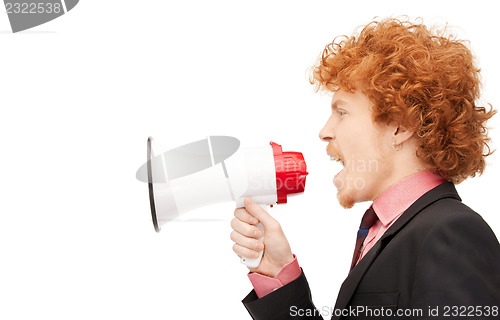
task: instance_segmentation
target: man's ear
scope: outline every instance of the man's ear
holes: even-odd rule
[[[397,127],[393,135],[393,138],[394,144],[398,145],[403,143],[409,140],[414,134],[414,132],[401,127]]]

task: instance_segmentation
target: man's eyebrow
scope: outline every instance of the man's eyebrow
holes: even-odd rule
[[[337,101],[332,102],[331,106],[332,110],[334,110],[338,108],[338,105],[342,105],[346,106],[348,104],[343,100],[335,100]]]

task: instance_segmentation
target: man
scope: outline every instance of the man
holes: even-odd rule
[[[500,246],[493,232],[479,215],[462,203],[454,185],[483,172],[485,165],[485,157],[491,154],[485,124],[496,113],[476,104],[479,97],[479,70],[473,63],[473,55],[464,43],[453,38],[434,35],[421,23],[388,19],[368,24],[355,36],[337,39],[326,47],[319,62],[312,72],[311,81],[317,88],[333,92],[331,116],[320,133],[320,138],[327,143],[327,152],[332,159],[340,162],[344,167],[334,178],[338,199],[343,208],[351,208],[356,202],[373,201],[362,219],[350,272],[339,292],[332,318],[457,318],[491,319],[499,317],[500,293]],[[236,255],[255,258],[264,247],[265,252],[260,265],[248,274],[255,289],[242,301],[253,319],[322,319],[321,314],[314,306],[306,277],[299,265],[278,222],[247,197],[244,208],[235,209],[231,235]],[[257,240],[262,234],[255,225],[259,220],[266,230],[263,242]]]

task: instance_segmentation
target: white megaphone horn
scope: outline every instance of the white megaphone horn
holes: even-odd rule
[[[249,196],[262,206],[286,203],[288,195],[304,192],[307,169],[302,153],[298,152],[283,152],[281,146],[273,142],[266,146],[249,148],[240,148],[240,140],[229,136],[209,136],[205,139],[197,141],[163,152],[157,151],[152,136],[147,139],[147,161],[137,172],[136,179],[148,183],[151,212],[155,229],[158,233],[164,224],[191,210],[214,203],[234,201],[237,208],[244,207],[244,197]],[[261,251],[256,259],[241,258],[241,262],[254,269],[259,265],[264,251]],[[258,222],[257,226],[264,232],[262,225]]]

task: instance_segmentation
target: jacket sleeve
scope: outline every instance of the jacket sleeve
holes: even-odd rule
[[[312,301],[310,289],[302,268],[301,273],[299,277],[291,282],[259,299],[253,289],[242,301],[247,310],[253,319],[258,320],[281,320],[292,319],[296,320],[301,319],[323,319],[320,312],[316,309]]]
[[[493,319],[484,316],[491,311],[496,305],[497,311],[500,304],[500,246],[493,232],[480,216],[475,213],[454,212],[434,225],[427,235],[417,261],[415,277],[413,282],[412,299],[413,303],[425,312],[432,308],[440,318],[448,315],[447,319],[454,318],[465,318],[472,315],[474,319]]]

